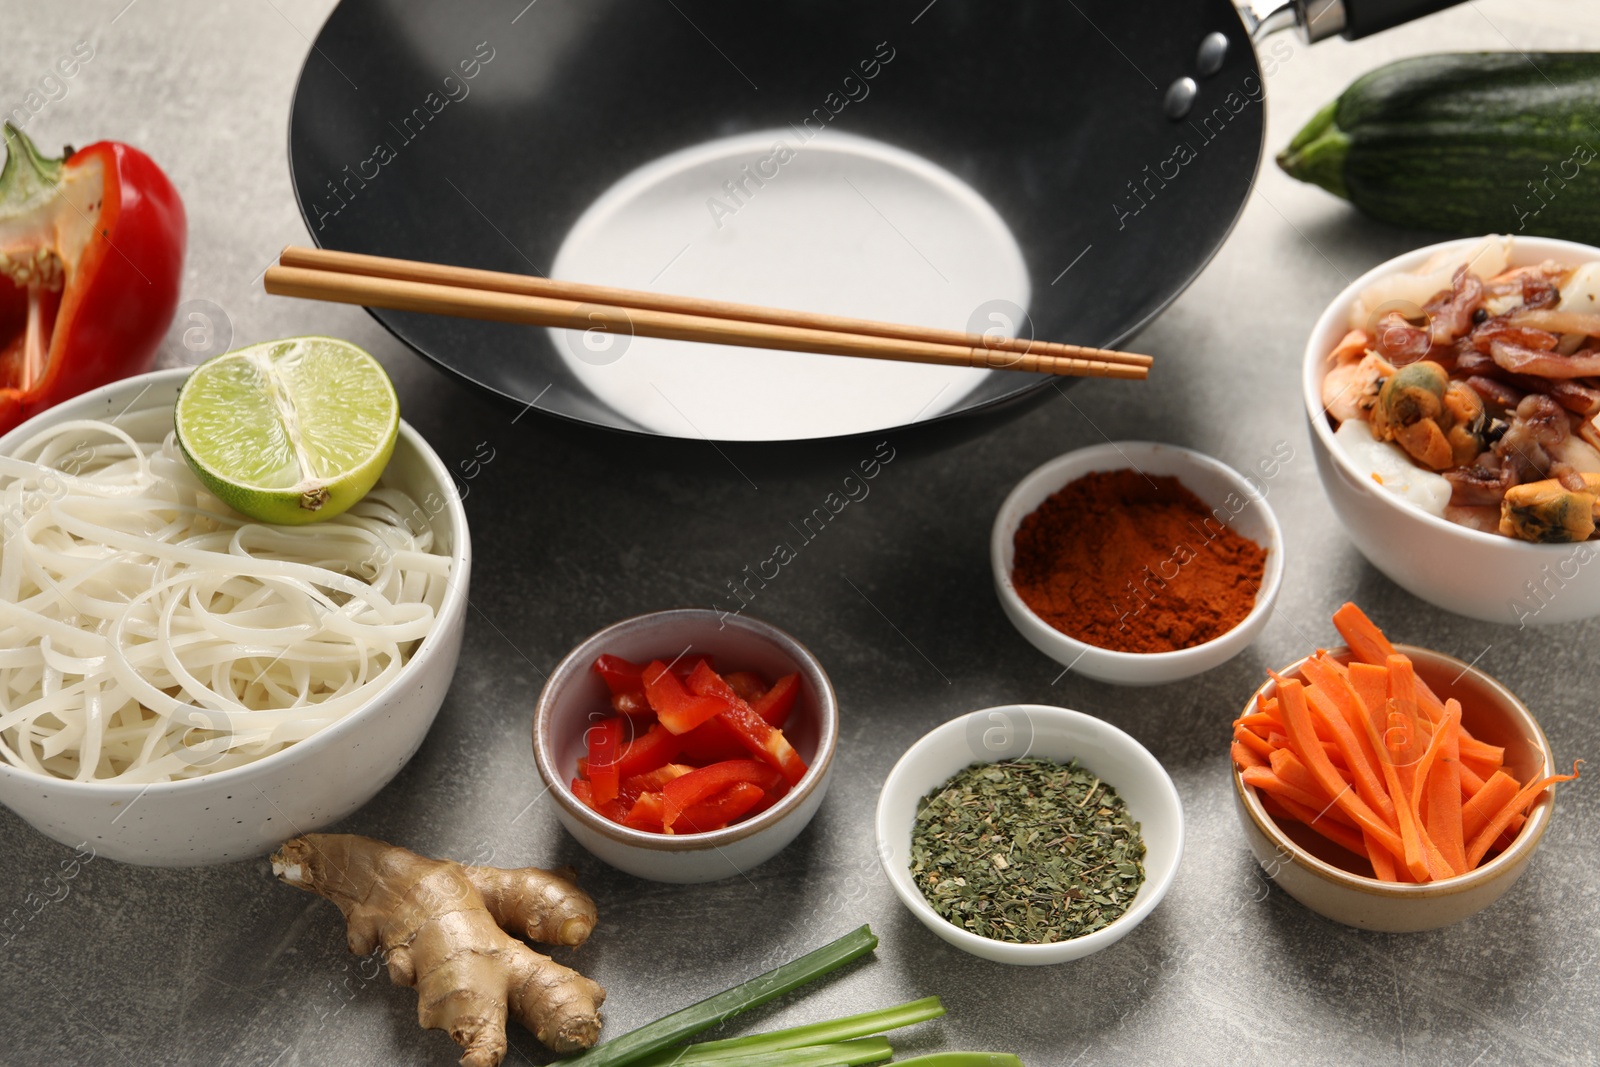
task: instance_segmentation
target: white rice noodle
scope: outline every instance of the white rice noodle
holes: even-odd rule
[[[195,478],[171,437],[169,409],[125,417],[117,425],[85,419],[44,430],[0,462],[0,760],[35,773],[79,781],[149,783],[178,780],[250,763],[323,730],[371,700],[393,680],[418,643],[433,627],[450,575],[450,559],[438,552],[425,512],[403,493],[380,487],[340,517],[303,527],[271,527],[246,520],[211,496]]]

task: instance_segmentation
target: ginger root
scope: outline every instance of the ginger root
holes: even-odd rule
[[[598,918],[592,900],[572,882],[573,872],[479,867],[422,857],[403,848],[357,835],[308,834],[286,842],[271,858],[273,873],[285,882],[332,900],[346,916],[349,949],[362,956],[381,948],[393,983],[417,988],[420,1025],[445,1030],[464,1050],[462,1067],[498,1067],[506,1052],[505,1024],[508,1011],[556,1053],[590,1048],[599,1036],[604,988],[528,947],[517,937],[574,947],[586,941]]]

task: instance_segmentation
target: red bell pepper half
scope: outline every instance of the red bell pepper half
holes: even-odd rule
[[[692,694],[680,679],[660,661],[654,661],[644,668],[643,675],[646,695],[661,724],[673,734],[684,734],[717,715],[724,709],[724,703],[718,698]],[[693,678],[703,671],[715,676],[705,661],[701,660],[689,678]]]
[[[778,769],[790,785],[798,783],[806,772],[807,766],[779,729],[774,727],[759,715],[719,676],[708,668],[699,668],[691,675],[688,684],[689,690],[702,697],[719,700],[725,705],[718,716],[748,750]]]
[[[45,158],[24,134],[9,123],[4,126],[6,161],[0,172],[0,324],[0,432],[6,432],[27,417],[89,389],[149,368],[177,308],[186,240],[186,215],[178,192],[157,165],[140,150],[115,142],[99,142],[60,158]]]
[[[752,760],[734,760],[717,763],[691,771],[666,783],[663,788],[663,828],[671,834],[679,817],[687,808],[725,790],[736,783],[747,782],[760,787],[764,792],[780,787],[782,781],[777,771],[765,763]]]

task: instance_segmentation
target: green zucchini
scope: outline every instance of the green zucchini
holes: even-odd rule
[[[1469,233],[1530,233],[1600,244],[1600,53],[1446,53],[1401,60],[1363,75],[1316,115],[1276,158],[1290,176],[1321,186],[1381,221],[1413,228]]]

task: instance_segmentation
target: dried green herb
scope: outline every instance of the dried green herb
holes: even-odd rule
[[[1102,928],[1124,914],[1144,880],[1144,846],[1139,827],[1114,789],[1074,762],[1066,766],[1046,759],[1029,758],[971,766],[924,799],[913,828],[910,870],[915,882],[936,913],[954,924],[980,936],[1013,943],[1049,943],[1076,938]]]

